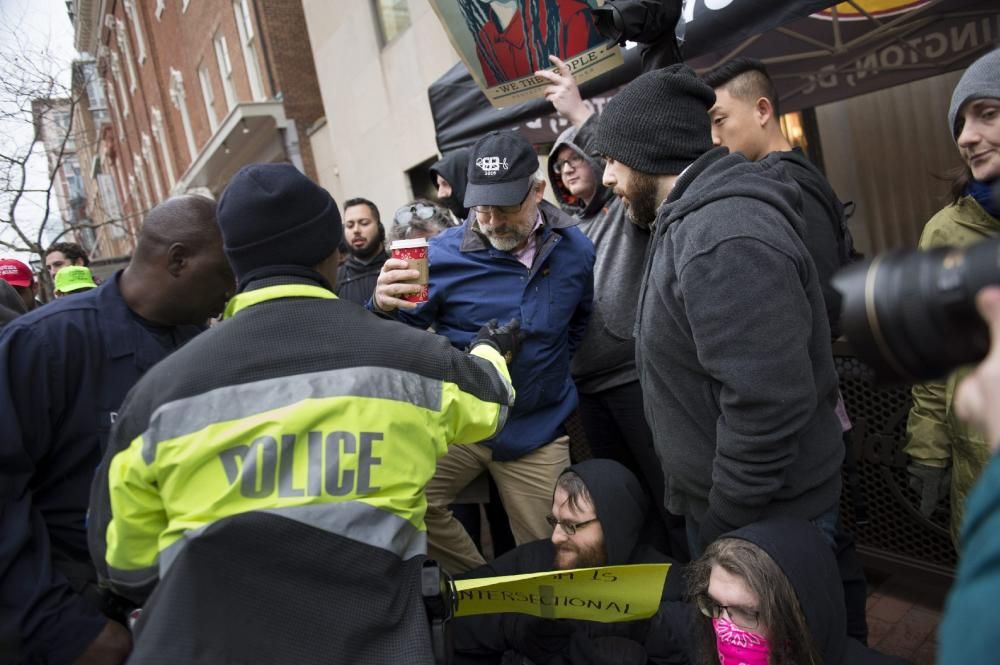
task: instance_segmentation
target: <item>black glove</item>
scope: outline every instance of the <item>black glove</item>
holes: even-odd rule
[[[496,318],[491,320],[481,328],[470,344],[470,349],[481,343],[485,343],[496,349],[504,358],[507,364],[511,363],[516,355],[526,334],[520,328],[520,321],[515,318],[502,326],[498,327]]]
[[[503,628],[506,644],[512,649],[538,665],[542,665],[562,656],[568,652],[571,638],[576,629],[572,622],[554,619],[544,619],[528,615],[511,613],[504,616]]]
[[[926,517],[931,517],[938,503],[944,498],[949,495],[951,483],[951,466],[943,467],[932,466],[913,461],[907,467],[910,488],[920,495],[920,513]]]

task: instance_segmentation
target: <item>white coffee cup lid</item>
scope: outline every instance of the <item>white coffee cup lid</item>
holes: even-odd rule
[[[414,238],[410,239],[396,240],[391,242],[390,250],[416,248],[428,246],[427,238]]]

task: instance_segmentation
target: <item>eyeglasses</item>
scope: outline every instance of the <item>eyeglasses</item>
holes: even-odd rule
[[[515,205],[504,206],[482,205],[472,206],[472,209],[478,214],[485,215],[494,212],[503,215],[511,215],[520,212],[527,202],[531,194],[536,190],[536,186],[531,186],[520,203]]]
[[[578,154],[573,154],[568,159],[556,161],[553,165],[556,173],[561,173],[566,165],[570,165],[574,169],[579,168],[584,161],[584,157]]]
[[[721,605],[705,593],[696,595],[696,602],[701,612],[707,617],[715,619],[722,618],[723,611],[733,623],[741,628],[752,630],[757,629],[759,621],[759,611],[743,607]]]
[[[554,529],[557,525],[561,526],[563,530],[567,535],[572,536],[576,534],[577,530],[598,521],[596,517],[592,519],[576,523],[560,520],[550,513],[545,518],[549,525]]]
[[[393,218],[396,224],[401,225],[405,225],[409,224],[415,219],[427,221],[432,218],[439,212],[435,206],[418,203],[412,205],[401,208],[396,211]]]

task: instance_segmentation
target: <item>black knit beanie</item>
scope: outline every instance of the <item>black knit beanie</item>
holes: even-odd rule
[[[224,243],[224,251],[239,281],[249,272],[262,267],[284,265],[310,268],[318,264],[339,247],[343,231],[340,213],[332,196],[289,163],[281,164],[254,164],[243,167],[232,177],[219,201],[217,215]]]
[[[715,92],[697,77],[693,70],[681,63],[642,74],[628,84],[608,102],[600,118],[594,142],[594,151],[641,172],[654,175],[676,175],[713,147],[708,111],[715,103]]]

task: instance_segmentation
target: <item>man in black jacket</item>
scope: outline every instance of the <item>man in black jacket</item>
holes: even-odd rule
[[[549,521],[553,524],[551,538],[527,543],[462,576],[467,579],[611,565],[674,562],[651,546],[641,536],[648,509],[648,499],[635,476],[621,464],[608,459],[593,459],[568,467],[557,480]],[[508,649],[529,657],[537,665],[580,662],[599,663],[611,645],[620,656],[619,663],[655,663],[686,663],[683,618],[687,613],[680,600],[684,586],[682,571],[673,566],[668,573],[659,614],[650,620],[612,624],[572,620],[549,620],[511,613],[456,618],[450,622],[457,665],[497,663]],[[636,653],[638,660],[629,660],[623,655]]]
[[[358,197],[345,201],[343,218],[344,238],[349,246],[350,254],[340,267],[337,276],[336,294],[342,299],[364,305],[372,296],[379,273],[388,256],[385,245],[385,231],[377,206],[370,200]]]
[[[793,148],[781,129],[777,91],[763,63],[749,58],[738,58],[727,63],[702,78],[715,91],[716,101],[710,110],[713,143],[742,154],[752,161],[758,161],[772,154],[777,155],[786,173],[802,192],[802,239],[817,268],[832,339],[839,337],[840,295],[829,282],[835,272],[854,258],[853,241],[846,224],[843,206],[824,175],[806,157],[801,148]],[[846,531],[838,530],[837,557],[850,609],[848,613],[850,635],[864,641],[867,633],[865,617],[866,584],[862,565],[856,554],[852,537]],[[852,428],[841,398],[836,409],[845,438]],[[855,461],[849,457],[844,463],[848,478],[856,477]]]
[[[779,157],[773,154],[756,163],[712,145],[708,110],[715,102],[715,93],[686,66],[677,65],[640,75],[606,105],[595,138],[595,149],[607,159],[603,182],[624,198],[631,220],[653,230],[636,317],[637,364],[645,398],[645,410],[666,477],[668,509],[686,517],[692,557],[725,532],[769,516],[792,515],[815,522],[834,543],[841,486],[840,469],[844,454],[836,411],[837,383],[819,275],[801,239],[798,189],[786,176]]]
[[[822,291],[833,340],[840,336],[839,325],[840,294],[830,285],[830,279],[835,272],[852,258],[853,244],[845,223],[844,208],[825,176],[806,157],[801,148],[794,148],[782,132],[777,91],[763,64],[750,58],[739,58],[728,62],[702,78],[716,93],[716,102],[709,111],[714,145],[727,147],[732,152],[739,152],[752,161],[757,161],[773,153],[778,154],[786,172],[802,191],[802,216],[805,222],[803,239],[820,275]]]

